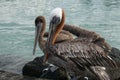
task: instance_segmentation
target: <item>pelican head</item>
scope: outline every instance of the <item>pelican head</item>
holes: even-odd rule
[[[36,50],[36,46],[40,36],[43,36],[43,32],[45,28],[45,18],[42,16],[38,16],[35,20],[35,39],[33,51],[33,55],[34,55]]]
[[[65,19],[65,17],[64,10],[60,8],[56,8],[53,10],[52,11],[50,15],[50,19],[49,30],[49,35],[47,43],[48,41],[49,43],[47,44],[54,44],[54,43],[59,32],[60,32],[64,25]]]
[[[64,10],[60,8],[54,8],[56,9],[52,10],[50,17],[49,31],[49,35],[47,41],[46,47],[47,47],[54,44],[57,36],[62,29],[64,25],[65,19],[65,17]],[[44,57],[43,63],[45,63],[47,60],[49,56],[49,52],[48,54],[47,51]]]

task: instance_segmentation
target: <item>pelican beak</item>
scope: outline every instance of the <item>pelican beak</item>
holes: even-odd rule
[[[54,41],[56,37],[54,37],[58,34],[56,34],[57,30],[57,26],[58,26],[60,22],[60,18],[55,16],[54,16],[52,20],[50,21],[49,30],[49,34],[47,43],[49,43],[49,45],[52,44],[54,44]]]
[[[49,29],[49,33],[46,45],[46,49],[47,47],[49,50],[50,45],[53,45],[54,43],[55,38],[56,34],[57,30],[56,32],[57,28],[58,23],[59,25],[60,19],[61,18],[54,16],[56,17],[52,17],[54,18],[50,21]],[[43,63],[44,65],[49,57],[49,53],[47,51],[45,55],[44,56]]]
[[[42,23],[39,22],[36,26],[35,29],[35,38],[33,51],[33,56],[35,53],[37,44],[40,34],[40,33],[42,29]]]
[[[54,35],[55,31],[55,24],[50,23],[49,32],[48,41],[46,41],[50,44],[49,45],[53,43],[53,38],[55,34]],[[47,45],[48,47],[48,44]]]

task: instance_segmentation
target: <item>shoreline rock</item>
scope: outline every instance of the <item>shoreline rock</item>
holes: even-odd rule
[[[47,67],[53,67],[49,65],[51,64],[47,64],[43,65],[42,63],[43,59],[43,56],[40,57],[36,57],[33,61],[31,61],[26,64],[25,65],[22,70],[22,74],[26,76],[28,76],[40,78],[44,78],[58,80],[67,80],[67,76],[64,69],[60,68],[59,68],[53,72]]]
[[[44,79],[32,77],[24,76],[17,74],[13,73],[0,70],[0,80],[51,80],[49,79]]]

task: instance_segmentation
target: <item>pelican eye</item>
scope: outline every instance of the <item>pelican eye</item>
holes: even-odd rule
[[[60,22],[60,17],[54,16],[51,22],[53,24],[54,24],[58,25]]]
[[[40,17],[37,17],[35,21],[35,26],[36,26],[41,23],[44,23],[44,18]]]
[[[41,27],[43,23],[39,22],[38,22],[35,27]]]

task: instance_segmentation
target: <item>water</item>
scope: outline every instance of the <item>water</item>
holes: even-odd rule
[[[36,56],[33,56],[32,53],[33,46],[34,40],[34,22],[35,18],[39,15],[42,15],[46,17],[47,23],[47,28],[48,30],[49,21],[49,17],[50,11],[56,7],[60,7],[64,8],[66,15],[66,23],[80,26],[97,32],[103,36],[110,45],[119,49],[120,49],[120,23],[120,0],[49,0],[51,1],[45,0],[0,0],[0,56],[0,62],[2,67],[0,67],[0,69],[9,70],[13,71],[14,72],[20,72],[21,68],[21,66],[19,70],[15,70],[16,68],[17,67],[24,64],[28,61],[33,59],[34,57],[42,55],[44,54],[37,48],[37,51]],[[5,63],[4,64],[4,65],[1,64]],[[10,59],[10,63],[9,61]]]

